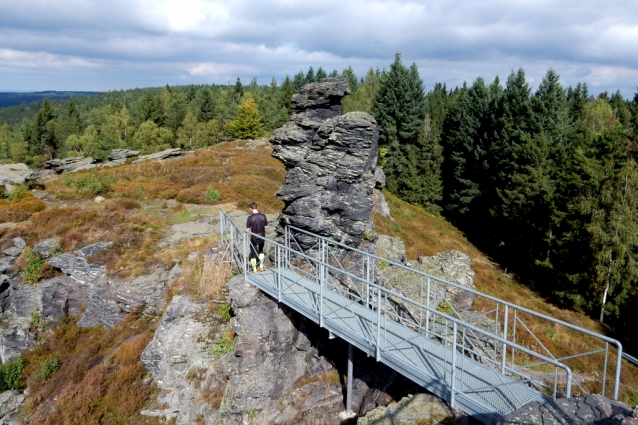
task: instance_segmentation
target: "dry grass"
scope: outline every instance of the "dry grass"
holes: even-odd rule
[[[34,214],[44,210],[46,207],[46,203],[40,200],[34,198],[31,192],[27,191],[11,197],[11,199],[3,199],[0,196],[0,223],[9,222],[19,222],[27,220]]]
[[[222,262],[220,256],[208,255],[211,245],[207,245],[204,249],[198,251],[198,256],[194,261],[183,264],[183,273],[179,282],[183,287],[184,292],[192,295],[196,298],[202,297],[207,300],[223,300],[223,287],[228,281],[233,271],[232,265],[227,262]]]
[[[242,208],[255,200],[263,206],[266,213],[279,212],[284,204],[273,195],[283,185],[285,170],[279,161],[271,157],[271,148],[267,147],[252,149],[244,149],[245,142],[239,141],[215,145],[206,150],[196,151],[194,156],[190,157],[164,161],[149,161],[133,165],[126,165],[111,169],[104,169],[77,173],[76,179],[93,173],[102,180],[112,182],[109,189],[101,195],[110,198],[126,198],[141,201],[156,199],[174,199],[184,203],[207,204],[232,203]],[[82,191],[64,184],[62,178],[48,184],[47,191],[58,199],[89,199],[95,195],[89,191]],[[205,193],[208,187],[218,191],[221,196],[219,201],[212,201],[206,198]]]
[[[142,316],[139,308],[127,316],[123,322],[110,330],[99,327],[80,328],[76,326],[77,319],[65,318],[47,338],[46,343],[33,350],[24,354],[23,358],[27,364],[25,373],[30,393],[26,403],[33,412],[41,403],[48,405],[35,416],[29,419],[29,424],[62,424],[66,425],[85,424],[156,424],[164,422],[139,416],[137,412],[147,403],[154,387],[143,379],[148,374],[138,359],[151,338],[156,323],[152,319]],[[42,360],[54,355],[60,360],[60,368],[43,383],[39,375]]]
[[[394,221],[375,213],[374,218],[375,227],[377,232],[400,238],[405,242],[406,254],[409,259],[415,259],[421,256],[430,256],[440,252],[454,249],[469,255],[472,261],[472,268],[475,272],[475,284],[478,290],[484,293],[604,335],[608,330],[584,314],[557,306],[541,295],[522,283],[514,276],[504,273],[501,268],[470,243],[459,230],[442,218],[431,215],[419,208],[406,203],[386,192],[386,196]],[[530,317],[525,314],[519,314],[519,318],[524,321],[548,349],[557,357],[589,351],[595,348],[605,348],[598,340],[572,331],[562,326],[553,326],[548,322]],[[588,376],[582,371],[602,371],[602,355],[583,357],[571,360],[567,364],[586,381],[588,390],[600,393],[602,376]],[[638,369],[627,362],[623,362],[621,381],[623,385],[622,398],[628,402],[632,400],[632,394],[638,394]],[[534,338],[519,327],[516,341],[530,347],[538,346]],[[474,306],[477,310],[485,312],[494,308],[494,303],[483,298],[476,298]],[[609,365],[608,374],[613,373],[613,365]],[[612,389],[610,385],[606,389],[606,394],[610,394]]]

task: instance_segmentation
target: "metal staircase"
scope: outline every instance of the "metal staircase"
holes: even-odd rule
[[[266,239],[270,266],[266,272],[250,274],[247,258],[250,248],[250,236],[221,209],[220,214],[221,238],[248,282],[385,364],[484,423],[489,424],[531,401],[544,402],[552,398],[569,397],[574,393],[587,393],[587,389],[597,385],[601,393],[612,390],[614,399],[618,397],[623,346],[617,341],[576,326],[458,285],[294,227],[286,227],[282,243]],[[557,356],[543,344],[537,333],[557,334],[563,329],[585,340],[592,350]],[[586,356],[594,356],[601,370],[573,373],[580,365],[579,360]],[[472,300],[472,308],[460,310],[457,299]],[[596,385],[589,378],[598,375]]]

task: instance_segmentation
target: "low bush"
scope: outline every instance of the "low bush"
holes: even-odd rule
[[[206,191],[205,194],[206,199],[207,199],[212,202],[216,202],[220,201],[220,193],[216,190],[209,186]]]
[[[25,364],[23,360],[20,358],[13,361],[0,365],[0,391],[13,390],[22,390],[25,386],[25,380],[23,374]]]
[[[26,264],[23,270],[23,281],[26,283],[34,283],[39,281],[42,277],[42,270],[45,264],[44,260],[40,256],[39,254],[30,251],[25,255]]]
[[[94,172],[92,173],[78,176],[64,175],[61,182],[67,187],[77,189],[79,189],[82,194],[97,195],[105,193],[109,191],[114,183],[114,180],[108,176],[100,175]]]
[[[106,200],[103,204],[105,210],[116,211],[137,209],[141,208],[140,203],[132,199],[120,198],[110,199]]]
[[[60,362],[56,355],[50,355],[41,361],[40,364],[41,368],[39,374],[38,372],[38,377],[42,382],[46,382],[51,376],[54,373],[60,368]]]

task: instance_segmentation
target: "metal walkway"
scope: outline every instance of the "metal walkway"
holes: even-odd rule
[[[618,342],[511,304],[489,297],[498,303],[493,311],[459,311],[456,301],[469,293],[476,297],[484,295],[360,251],[293,227],[287,228],[283,244],[267,239],[271,267],[265,272],[254,274],[248,271],[249,235],[222,210],[220,216],[222,242],[229,247],[234,259],[244,272],[247,281],[336,335],[484,423],[490,424],[512,411],[532,401],[544,402],[558,396],[572,396],[572,383],[584,393],[585,389],[573,376],[567,361],[586,356],[599,356],[604,364],[602,391],[606,388],[609,363],[609,343],[616,346],[616,374],[613,382],[615,399],[617,398],[622,348]],[[531,331],[524,321],[530,314],[582,333],[604,343],[604,348],[556,359],[535,335],[531,344],[521,344],[522,330]],[[411,277],[415,273],[420,277],[421,286]],[[397,289],[397,281],[404,283]]]

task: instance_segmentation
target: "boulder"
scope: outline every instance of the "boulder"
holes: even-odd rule
[[[139,151],[135,151],[126,149],[114,149],[108,157],[109,161],[113,161],[124,160],[124,161],[128,158],[137,156],[141,153]]]
[[[39,243],[33,248],[33,252],[41,256],[41,258],[46,259],[56,254],[61,250],[61,246],[59,238],[49,238]]]
[[[387,407],[378,407],[356,421],[357,425],[385,425],[430,424],[447,423],[460,425],[465,424],[477,424],[479,423],[457,411],[451,409],[447,403],[441,399],[431,394],[417,394],[404,397],[398,402],[389,404]]]
[[[131,163],[135,164],[148,160],[161,160],[176,156],[180,156],[182,153],[182,149],[178,148],[172,148],[174,149],[169,149],[159,152],[152,154],[139,156],[136,160]]]
[[[13,184],[14,185],[24,184],[28,180],[32,178],[33,172],[26,164],[20,163],[15,164],[10,164],[0,165],[0,185],[4,186],[6,191],[11,192]]]
[[[11,390],[0,393],[0,424],[20,424],[17,413],[22,404],[26,400],[27,395],[14,390]]]
[[[497,422],[497,425],[618,425],[631,425],[638,424],[638,418],[634,417],[631,407],[621,402],[612,400],[600,395],[589,395],[564,399],[550,400],[543,404],[532,402],[512,412]]]
[[[45,163],[45,168],[54,170],[58,174],[70,172],[74,172],[87,169],[94,168],[97,166],[94,159],[90,157],[80,157],[71,157],[63,159],[56,159],[50,160]]]
[[[359,244],[364,233],[372,228],[371,217],[373,190],[377,183],[375,174],[378,157],[378,127],[373,117],[366,113],[354,112],[341,116],[341,98],[350,92],[344,77],[333,77],[303,86],[299,93],[293,96],[291,104],[294,113],[289,122],[275,132],[271,142],[274,146],[272,155],[282,161],[287,169],[285,184],[275,195],[286,204],[279,221],[281,225],[291,225],[355,246]]]
[[[101,164],[97,167],[102,168],[107,168],[116,166],[123,165],[126,163],[126,159],[119,159],[117,160],[109,161]]]

